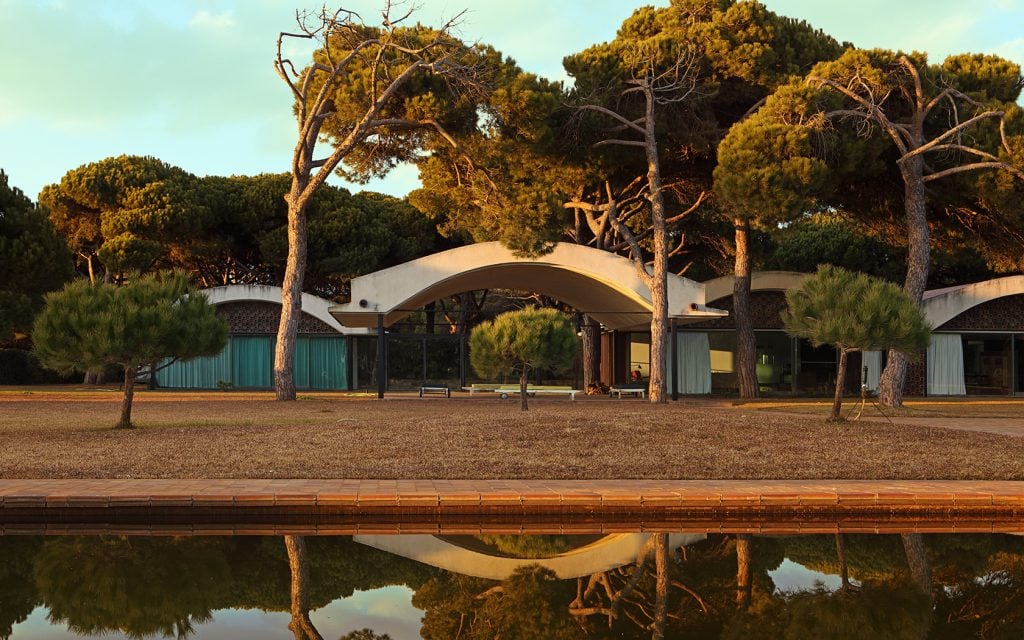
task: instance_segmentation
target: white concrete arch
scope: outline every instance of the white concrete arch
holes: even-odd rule
[[[282,298],[282,289],[276,286],[260,285],[227,285],[202,290],[212,304],[217,305],[236,302],[254,301],[272,303],[280,306]],[[358,333],[366,333],[363,331],[354,331],[350,328],[344,327],[329,313],[328,309],[333,303],[328,300],[303,292],[301,300],[301,307],[302,311],[322,321],[336,331],[347,334]]]
[[[351,281],[351,302],[330,307],[331,314],[346,326],[371,327],[376,325],[378,314],[383,314],[386,326],[396,322],[413,310],[437,299],[467,291],[494,288],[503,288],[534,292],[551,296],[587,313],[612,330],[648,326],[652,308],[650,292],[630,260],[605,251],[569,243],[560,243],[547,255],[531,258],[518,257],[497,241],[470,245],[435,254],[356,278]],[[725,315],[724,311],[705,309],[704,285],[671,274],[668,289],[669,314],[678,319],[696,321]]]
[[[811,274],[787,271],[754,271],[751,276],[751,291],[785,291],[799,287]],[[726,275],[704,282],[706,299],[710,303],[732,295],[735,277],[731,275]]]
[[[506,580],[518,568],[538,564],[553,571],[560,578],[565,579],[590,575],[636,562],[640,550],[652,534],[646,533],[624,533],[608,535],[590,544],[550,558],[526,559],[505,557],[467,549],[432,535],[354,535],[354,541],[426,564],[459,574],[495,580]],[[706,534],[669,534],[669,548],[692,544],[706,538]]]
[[[971,284],[927,291],[923,295],[923,307],[926,318],[933,327],[937,328],[973,307],[989,301],[1008,296],[1024,294],[1024,275],[1015,275]]]

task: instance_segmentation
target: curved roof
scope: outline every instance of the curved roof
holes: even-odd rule
[[[923,306],[926,318],[934,328],[938,328],[972,307],[1001,297],[1024,294],[1024,275],[1016,275],[970,284],[928,291],[924,293]]]
[[[751,276],[751,291],[785,291],[799,287],[811,274],[787,271],[754,271]],[[709,303],[732,295],[735,277],[731,275],[726,275],[704,282],[706,298]]]
[[[375,327],[378,314],[384,314],[385,325],[392,324],[411,312],[435,300],[467,291],[496,288],[535,292],[553,297],[593,317],[608,328],[623,329],[649,324],[652,307],[650,292],[630,260],[608,252],[576,244],[558,243],[550,254],[531,258],[519,257],[496,241],[470,245],[435,254],[356,278],[351,281],[351,302],[330,307],[331,314],[346,326]],[[677,318],[699,320],[725,315],[724,311],[705,309],[704,285],[670,274],[668,292],[669,315]]]
[[[282,287],[263,285],[227,285],[202,290],[212,304],[217,305],[235,302],[254,301],[272,303],[281,306],[282,294]],[[341,333],[362,333],[342,326],[328,311],[331,301],[303,292],[301,300],[301,310],[325,323],[333,329]]]
[[[354,535],[353,540],[363,544],[459,574],[496,580],[509,578],[518,567],[540,565],[551,570],[560,578],[564,579],[590,575],[636,562],[638,553],[652,534],[646,533],[622,533],[608,535],[590,544],[550,558],[523,559],[490,554],[465,548],[431,535]],[[669,534],[669,547],[673,548],[706,539],[706,534]]]

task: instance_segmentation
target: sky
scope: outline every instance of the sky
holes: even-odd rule
[[[81,165],[121,154],[152,155],[198,175],[242,175],[288,171],[295,134],[289,91],[272,69],[277,33],[294,25],[295,10],[301,0],[0,0],[0,168],[8,174],[9,182],[34,200],[41,188]],[[926,51],[934,62],[963,51],[996,53],[1024,65],[1024,0],[858,0],[764,0],[771,11],[805,20],[839,39],[859,46]],[[456,33],[466,41],[490,43],[529,71],[556,80],[568,80],[561,66],[562,57],[613,38],[618,26],[642,2],[627,0],[418,0],[420,21],[433,25],[467,10]],[[361,187],[401,196],[418,185],[415,169],[401,166],[386,178]],[[356,10],[369,24],[377,21],[382,0],[350,0],[341,6]]]

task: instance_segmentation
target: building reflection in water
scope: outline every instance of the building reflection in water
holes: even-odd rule
[[[359,618],[327,620],[316,613],[356,594],[400,585],[411,594],[421,637],[431,639],[562,638],[1018,638],[1024,629],[1024,538],[1013,535],[949,534],[764,536],[744,534],[679,535],[658,533],[599,536],[424,536],[250,537],[0,536],[0,638],[18,637],[19,626],[39,607],[45,607],[50,625],[81,635],[117,633],[133,638],[158,637],[186,638],[231,618],[230,610],[278,612],[277,637],[287,627],[296,639],[373,640],[389,636],[359,627]],[[809,581],[796,591],[777,589],[772,577],[784,563],[806,568],[805,576],[835,576],[831,587]]]

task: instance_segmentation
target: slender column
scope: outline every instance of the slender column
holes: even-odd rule
[[[678,341],[674,318],[670,319],[671,343],[671,364],[672,384],[671,397],[673,401],[678,401],[679,377],[678,354]]]
[[[377,319],[377,377],[378,399],[384,398],[387,380],[386,364],[386,337],[384,329],[384,314],[378,314]]]

